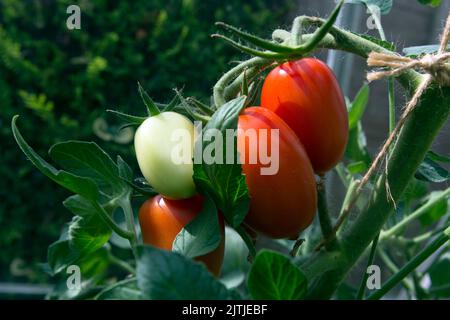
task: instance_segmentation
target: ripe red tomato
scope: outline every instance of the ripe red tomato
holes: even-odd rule
[[[348,116],[344,99],[337,81],[334,75],[327,65],[318,59],[310,58],[305,58],[296,61],[286,62],[272,70],[266,78],[261,92],[261,106],[272,110],[289,125],[300,139],[310,159],[315,171],[319,173],[324,173],[336,165],[343,155],[348,138]]]
[[[162,249],[171,250],[174,239],[184,226],[196,217],[201,212],[203,201],[203,197],[196,195],[188,199],[176,200],[171,200],[164,198],[159,194],[143,203],[139,211],[139,220],[144,243],[149,244]],[[219,215],[219,220],[222,230],[222,241],[216,249],[209,253],[203,256],[197,257],[196,260],[203,262],[212,274],[219,276],[224,254],[224,223],[222,215]]]
[[[297,238],[300,232],[311,224],[315,214],[317,199],[315,177],[310,161],[301,143],[295,134],[283,120],[270,110],[259,107],[252,107],[244,110],[239,117],[238,124],[238,140],[237,145],[250,196],[250,209],[245,221],[250,227],[273,238]],[[250,162],[251,153],[255,153],[256,149],[271,150],[271,134],[263,135],[263,129],[269,130],[274,129],[279,129],[279,156],[278,171],[272,175],[262,175],[260,168],[267,167],[259,156],[255,164]],[[243,133],[252,131],[248,129],[255,129],[258,137],[257,149],[248,136]]]

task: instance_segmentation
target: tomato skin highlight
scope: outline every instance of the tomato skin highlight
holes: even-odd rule
[[[320,174],[324,173],[334,167],[340,160],[344,153],[348,138],[348,116],[344,98],[339,85],[331,69],[320,60],[312,58],[304,58],[299,60],[284,63],[271,71],[266,78],[263,85],[261,96],[261,106],[270,109],[283,119],[294,131],[302,143],[310,159],[315,171]]]
[[[177,200],[173,200],[165,198],[160,195],[158,195],[145,201],[142,205],[139,211],[139,220],[143,242],[165,250],[172,250],[172,244],[181,229],[198,215],[202,209],[203,199],[200,195],[196,195],[188,199]],[[217,248],[204,256],[196,257],[195,260],[203,262],[207,266],[208,270],[216,276],[219,276],[224,256],[224,223],[222,214],[218,214],[222,234],[222,238],[221,242]]]
[[[193,179],[193,165],[192,161],[194,144],[194,126],[188,118],[180,114],[173,112],[164,112],[148,118],[140,125],[135,134],[134,142],[137,161],[144,177],[155,190],[166,198],[177,199],[185,199],[193,196],[196,192],[195,185]],[[186,155],[186,159],[174,158],[176,151],[181,146]],[[176,134],[182,133],[190,139],[183,140]]]
[[[259,107],[251,107],[244,110],[239,117],[238,124],[238,138],[237,145],[250,196],[250,210],[245,219],[245,223],[255,230],[273,238],[297,238],[300,232],[311,224],[316,211],[317,199],[316,184],[313,169],[306,153],[301,143],[295,134],[283,120],[270,110]],[[270,134],[267,134],[267,139],[259,139],[261,133],[260,129],[279,129],[279,160],[278,173],[271,175],[262,175],[260,169],[266,166],[261,163],[260,159],[255,163],[250,163],[249,153],[254,151],[249,141],[243,133],[249,129],[256,129],[258,138],[258,148],[270,148]]]

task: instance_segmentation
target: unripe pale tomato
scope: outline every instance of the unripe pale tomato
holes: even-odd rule
[[[300,232],[312,223],[316,210],[317,195],[314,173],[307,155],[301,143],[295,134],[283,120],[270,110],[259,107],[252,107],[244,110],[239,117],[238,124],[238,149],[250,196],[250,210],[245,220],[250,227],[273,238],[297,238]],[[274,174],[262,174],[261,168],[267,167],[259,156],[256,162],[250,162],[251,154],[260,150],[271,150],[272,143],[270,130],[266,135],[264,131],[264,130],[278,129],[278,144],[279,148],[278,157],[278,171]],[[258,142],[256,146],[250,142],[249,135],[243,134],[257,130]],[[274,161],[274,155],[271,156]]]
[[[343,95],[334,74],[325,63],[317,59],[311,58],[305,58],[296,61],[286,62],[272,70],[265,79],[261,95],[261,106],[270,109],[283,119],[293,130],[301,141],[310,159],[315,171],[319,173],[324,173],[336,165],[343,155],[348,138],[348,116]]]
[[[201,196],[196,195],[188,199],[176,200],[172,200],[164,198],[159,194],[143,203],[139,211],[139,219],[143,242],[165,250],[172,250],[172,245],[177,235],[182,229],[187,224],[199,214],[202,208],[203,200]],[[222,234],[222,241],[216,249],[209,253],[203,256],[197,257],[196,260],[204,263],[212,274],[218,276],[223,262],[224,250],[224,225],[223,216],[219,214],[219,222]]]
[[[193,179],[193,165],[192,161],[194,144],[194,126],[190,120],[184,116],[174,112],[164,112],[148,118],[140,125],[136,132],[134,141],[137,160],[142,173],[145,178],[155,190],[166,198],[177,199],[183,199],[188,198],[194,195],[196,191]]]

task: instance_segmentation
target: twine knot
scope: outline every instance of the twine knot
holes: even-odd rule
[[[446,64],[450,59],[450,53],[448,52],[433,54],[426,54],[419,58],[415,59],[398,55],[393,53],[387,53],[371,52],[367,60],[368,67],[387,67],[391,68],[390,70],[376,71],[368,73],[367,78],[369,82],[381,79],[387,77],[396,76],[408,69],[412,69],[421,70],[431,75],[434,80],[442,86],[450,86],[450,65]]]
[[[414,69],[423,71],[431,76],[430,80],[434,80],[441,86],[450,86],[450,65],[446,63],[450,61],[450,52],[446,52],[448,41],[449,43],[450,15],[447,18],[444,29],[442,33],[439,48],[436,54],[426,54],[416,59],[399,55],[395,53],[389,53],[371,52],[367,60],[368,66],[373,67],[391,68],[390,70],[376,71],[368,73],[367,78],[369,82],[387,77],[396,76],[409,69]]]

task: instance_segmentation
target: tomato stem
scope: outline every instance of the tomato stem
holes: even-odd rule
[[[399,222],[395,225],[386,231],[383,231],[381,235],[381,239],[385,239],[399,234],[409,223],[417,219],[428,212],[435,204],[445,199],[450,198],[450,188],[445,189],[442,193],[428,201],[409,215],[404,218]]]
[[[128,239],[130,243],[131,248],[133,252],[135,259],[137,259],[138,255],[136,249],[136,245],[138,244],[138,240],[135,227],[133,210],[131,206],[130,200],[131,192],[129,195],[122,198],[118,201],[118,203],[122,209],[124,214],[125,219],[127,226],[128,231],[130,235]]]
[[[108,255],[110,262],[128,272],[133,275],[135,275],[136,271],[131,265],[123,260],[118,258],[109,251],[109,255]]]
[[[322,233],[324,238],[328,238],[332,231],[332,222],[329,213],[327,200],[326,189],[326,181],[324,175],[319,175],[319,181],[317,184],[318,206],[318,211],[319,221]],[[327,244],[326,248],[329,250],[336,249],[337,245],[336,239],[334,239]]]
[[[106,211],[106,209],[102,206],[95,202],[91,202],[91,203],[97,210],[104,222],[115,232],[120,236],[126,239],[131,239],[132,235],[129,231],[124,230],[118,225],[116,223]]]
[[[240,226],[239,226],[235,228],[235,229],[241,237],[245,243],[249,251],[249,254],[252,261],[253,261],[256,255],[256,251],[254,243],[252,239],[244,229]]]

